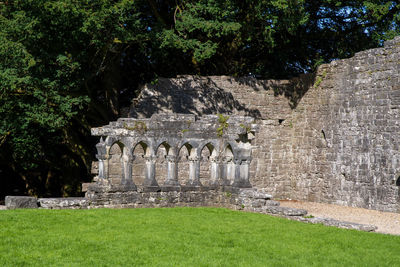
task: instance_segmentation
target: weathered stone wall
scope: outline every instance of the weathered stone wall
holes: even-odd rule
[[[396,212],[400,211],[399,181],[400,171],[399,131],[400,123],[400,37],[385,43],[385,47],[361,52],[349,59],[335,61],[321,66],[316,74],[303,76],[287,81],[261,81],[251,78],[215,77],[198,77],[186,76],[173,79],[160,79],[158,84],[154,86],[146,85],[138,99],[133,100],[129,115],[138,118],[149,117],[154,113],[174,112],[200,115],[221,113],[230,114],[250,115],[258,119],[260,130],[252,144],[254,148],[251,169],[251,185],[267,190],[276,197],[333,203]]]

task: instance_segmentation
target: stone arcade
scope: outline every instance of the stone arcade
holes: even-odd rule
[[[94,206],[136,206],[140,204],[150,204],[151,200],[172,199],[165,204],[188,202],[195,205],[218,205],[221,191],[226,191],[230,192],[225,196],[231,196],[232,192],[238,193],[240,188],[252,188],[249,181],[252,147],[251,143],[257,128],[253,118],[240,116],[206,115],[197,120],[195,115],[185,114],[156,114],[147,119],[122,118],[105,126],[92,129],[92,135],[100,137],[100,142],[96,145],[98,162],[98,175],[95,183],[89,185],[86,195]],[[268,195],[259,199],[270,199]],[[195,198],[194,202],[186,200]],[[138,149],[142,153],[135,153]]]

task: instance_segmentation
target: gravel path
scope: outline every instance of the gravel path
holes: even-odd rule
[[[337,220],[357,223],[374,225],[378,227],[376,232],[389,234],[400,235],[400,214],[396,213],[384,212],[359,208],[349,207],[331,204],[326,204],[311,202],[298,201],[290,200],[292,201],[280,200],[281,206],[294,208],[305,209],[309,212],[307,213],[316,217],[332,218]]]

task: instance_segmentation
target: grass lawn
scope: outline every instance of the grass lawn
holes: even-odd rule
[[[307,224],[259,214],[241,212],[218,208],[162,208],[158,209],[107,209],[85,210],[16,210],[0,211],[0,266],[130,266],[134,265],[169,266],[326,266],[332,265],[344,266],[400,266],[400,236],[393,236]]]

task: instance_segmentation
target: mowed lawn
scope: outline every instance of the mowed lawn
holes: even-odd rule
[[[316,225],[306,224],[261,214],[248,213],[219,208],[158,208],[156,209],[106,209],[84,210],[16,210],[0,211],[0,266],[170,266],[331,266],[400,266],[400,236],[395,236],[346,230]]]

